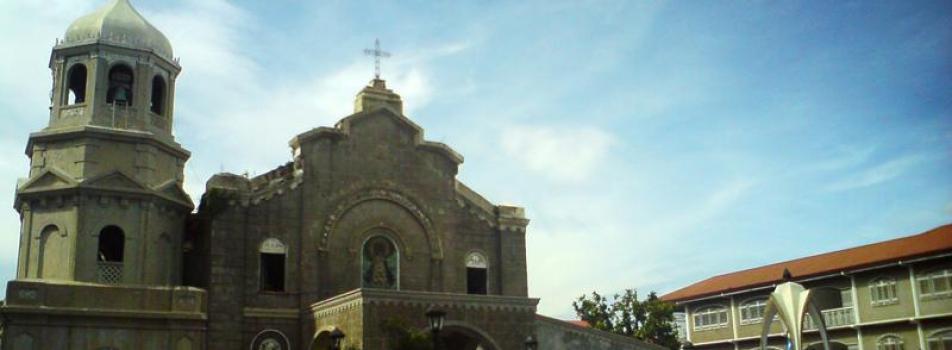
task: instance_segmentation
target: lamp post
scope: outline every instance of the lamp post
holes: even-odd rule
[[[433,346],[434,350],[439,350],[439,332],[442,330],[445,320],[446,313],[442,310],[431,307],[426,313],[432,335],[433,341]]]
[[[538,346],[538,341],[531,335],[526,338],[526,339],[524,343],[525,345],[525,349],[528,350],[536,350]]]
[[[334,350],[339,350],[341,349],[342,341],[345,336],[345,334],[339,329],[335,328],[331,333],[330,335],[331,341],[331,349]]]

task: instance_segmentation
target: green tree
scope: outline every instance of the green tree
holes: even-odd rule
[[[590,324],[593,328],[635,338],[647,342],[663,346],[672,349],[677,349],[680,345],[673,323],[674,305],[658,298],[656,292],[651,292],[644,301],[639,300],[637,291],[633,289],[627,289],[621,294],[616,294],[610,298],[593,291],[591,296],[583,295],[576,299],[572,304],[579,318]]]

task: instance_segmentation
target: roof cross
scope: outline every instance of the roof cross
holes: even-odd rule
[[[380,62],[381,58],[387,58],[392,55],[388,52],[381,50],[380,45],[379,39],[375,39],[375,48],[371,50],[372,49],[365,49],[364,51],[365,55],[374,56],[375,64],[375,78],[379,80],[380,76]]]

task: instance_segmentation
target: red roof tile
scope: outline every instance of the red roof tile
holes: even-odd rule
[[[795,280],[849,270],[859,269],[876,265],[910,259],[945,252],[952,252],[952,223],[915,235],[802,258],[716,276],[706,279],[662,296],[661,299],[675,302],[768,285],[779,282],[785,268],[789,270]]]

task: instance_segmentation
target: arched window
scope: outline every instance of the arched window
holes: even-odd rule
[[[121,228],[114,226],[107,226],[100,231],[98,243],[97,261],[98,263],[98,278],[100,283],[120,283],[122,280],[122,266],[124,258],[124,233]]]
[[[920,297],[923,299],[935,299],[952,297],[952,269],[942,269],[940,270],[934,271],[919,277],[918,280]]]
[[[740,314],[740,324],[743,325],[762,322],[767,300],[766,298],[758,298],[742,302],[739,308]]]
[[[159,115],[163,115],[165,108],[166,84],[163,78],[157,75],[153,78],[152,85],[151,97],[150,106],[150,110],[154,113]]]
[[[193,342],[190,337],[186,337],[182,336],[176,343],[176,345],[175,350],[192,350],[193,348]]]
[[[880,278],[871,282],[869,286],[870,292],[871,304],[874,306],[888,305],[898,303],[898,299],[896,283],[895,279],[891,278]]]
[[[268,329],[258,333],[252,340],[250,348],[253,350],[286,350],[291,348],[290,343],[286,335],[279,331],[272,329]]]
[[[65,252],[65,243],[60,234],[59,228],[54,225],[49,225],[44,227],[40,234],[40,241],[37,271],[37,277],[46,279],[58,277],[57,271],[60,264],[66,256],[64,256]]]
[[[123,105],[131,105],[133,102],[133,96],[134,76],[133,71],[128,65],[120,64],[111,68],[108,75],[108,79],[109,83],[107,92],[106,101],[108,104]]]
[[[726,327],[728,322],[727,308],[719,305],[717,306],[709,306],[696,310],[693,316],[694,320],[694,330],[698,331],[717,328]]]
[[[361,272],[362,280],[362,287],[369,288],[394,289],[399,289],[399,253],[393,242],[388,238],[382,235],[378,235],[370,238],[364,243],[362,251],[362,268]]]
[[[285,264],[287,252],[287,246],[279,240],[274,238],[268,238],[262,242],[259,248],[260,258],[259,275],[260,273],[260,291],[281,292],[285,291]]]
[[[488,290],[488,263],[486,257],[480,253],[476,252],[471,252],[466,259],[467,283],[467,294],[487,294]]]
[[[26,333],[20,333],[17,337],[13,338],[13,349],[21,350],[19,349],[28,350],[32,350],[34,343],[34,338],[30,334]]]
[[[928,350],[952,350],[952,330],[943,330],[935,333],[929,337],[928,342]]]
[[[87,70],[85,65],[81,64],[76,64],[69,68],[67,76],[67,89],[66,104],[77,104],[85,102],[87,77]]]
[[[903,341],[900,337],[893,335],[888,335],[880,338],[877,343],[877,350],[903,350]]]

